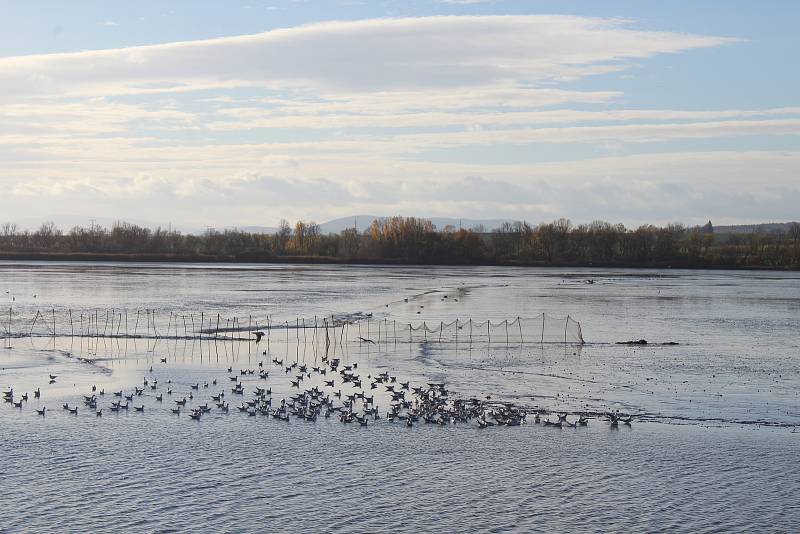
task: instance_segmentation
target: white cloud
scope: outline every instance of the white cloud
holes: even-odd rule
[[[627,28],[622,21],[568,16],[465,16],[330,22],[266,32],[261,34],[109,50],[0,58],[0,94],[7,97],[37,94],[104,95],[162,91],[181,91],[211,87],[257,86],[278,88],[295,87],[357,92],[439,89],[574,79],[593,74],[624,69],[627,61],[727,43],[731,39],[664,32],[642,31]]]
[[[178,221],[195,226],[273,223],[282,217],[323,219],[360,212],[463,216],[503,216],[543,220],[558,217],[658,222],[699,217],[790,213],[799,191],[800,154],[788,151],[730,151],[692,148],[692,140],[800,135],[800,108],[742,110],[606,109],[624,102],[624,95],[612,89],[577,90],[560,85],[560,81],[627,69],[655,55],[731,43],[731,39],[635,30],[626,21],[560,16],[505,16],[501,17],[441,17],[325,23],[246,36],[110,50],[0,58],[0,191],[0,210],[6,217],[47,215],[53,205],[70,205],[73,211],[100,216]],[[492,164],[424,159],[430,148],[471,149],[479,145],[501,148],[590,146],[596,152],[562,156],[557,162],[508,163],[498,156]],[[633,144],[640,152],[665,141],[684,143],[670,153],[624,154]],[[618,155],[597,158],[605,150]],[[703,214],[703,203],[715,211]]]

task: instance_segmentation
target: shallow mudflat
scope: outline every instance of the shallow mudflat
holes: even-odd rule
[[[418,531],[422,529],[520,531],[636,529],[791,529],[800,517],[791,497],[800,487],[793,465],[800,450],[800,362],[800,276],[783,273],[394,267],[0,264],[4,294],[13,310],[12,333],[24,333],[37,311],[58,310],[57,336],[48,336],[39,322],[26,335],[4,340],[0,386],[32,394],[22,408],[1,404],[3,486],[9,505],[0,508],[0,525],[9,529],[102,529],[112,514],[121,528],[239,530]],[[444,382],[450,399],[477,399],[484,403],[508,402],[530,413],[522,425],[480,427],[474,419],[446,424],[389,422],[393,393],[374,379],[385,373],[414,388]],[[253,398],[256,388],[271,389],[272,405],[316,388],[330,399],[365,392],[380,417],[363,425],[341,423],[339,413],[309,421],[292,415],[288,421],[236,409]],[[159,336],[137,330],[137,336],[65,335],[64,310],[88,317],[112,309],[129,311],[128,330],[135,310],[153,310]],[[274,326],[257,345],[240,332],[188,337],[174,317],[201,313]],[[539,343],[539,314],[578,319],[586,344]],[[344,329],[325,331],[279,327],[313,316],[358,319]],[[460,328],[444,335],[403,334],[404,325],[424,322],[433,329],[458,319]],[[585,413],[588,426],[554,428],[543,424],[561,412],[572,422]],[[352,368],[362,381],[360,389],[330,368],[332,359]],[[128,410],[110,412],[117,391],[134,395]],[[610,425],[606,413],[633,415],[632,425]],[[204,403],[212,409],[195,422],[186,413]],[[495,325],[487,335],[468,328],[488,319]],[[211,397],[223,392],[231,410],[224,414]],[[642,337],[651,342],[647,346],[614,344]],[[174,414],[175,402],[191,395],[181,415]],[[98,408],[84,406],[94,385]],[[302,365],[309,374],[294,387]],[[511,330],[502,322],[522,318]],[[61,406],[79,407],[75,416]],[[230,390],[241,382],[242,396]],[[47,406],[44,418],[34,410]]]

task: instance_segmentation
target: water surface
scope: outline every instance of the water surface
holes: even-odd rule
[[[800,513],[793,497],[800,488],[795,460],[800,452],[800,364],[800,276],[791,273],[637,270],[313,266],[0,263],[0,291],[12,313],[10,349],[3,350],[0,386],[20,392],[42,388],[42,401],[31,400],[22,410],[0,405],[0,481],[5,497],[0,513],[0,531],[50,530],[241,531],[483,531],[504,532],[606,530],[795,530]],[[218,381],[219,386],[195,392],[198,405],[227,385],[228,371],[269,366],[271,378],[243,377],[247,389],[268,384],[277,400],[291,392],[287,376],[271,359],[319,365],[325,353],[322,330],[284,328],[313,317],[362,317],[327,348],[328,356],[359,365],[362,375],[387,371],[415,384],[443,380],[457,396],[516,402],[530,409],[595,414],[587,428],[554,430],[537,424],[481,430],[472,425],[403,427],[380,420],[363,429],[330,420],[282,422],[238,413],[213,413],[196,422],[173,414],[148,391],[135,402],[146,406],[146,413],[70,415],[59,407],[64,401],[75,405],[94,385],[109,392],[140,385],[144,376],[173,381],[174,396],[189,394],[191,384]],[[239,325],[279,326],[257,346],[234,332],[217,341],[192,334],[173,314],[191,317],[198,331],[202,311],[205,325],[237,316]],[[541,314],[579,320],[585,345],[537,342]],[[116,321],[116,333],[130,333],[136,311],[154,310],[156,330],[116,336],[77,336],[92,315],[99,318],[93,328],[111,333],[105,313],[128,314],[127,325]],[[462,328],[424,337],[403,335],[405,324],[438,326],[458,319]],[[613,430],[598,414],[616,410],[636,416],[634,425]],[[468,328],[487,320],[495,323],[488,335]],[[624,346],[615,342],[645,338],[648,346]],[[518,319],[523,327],[506,331],[503,321]],[[44,419],[32,410],[42,404],[52,409]],[[48,334],[53,312],[57,314],[55,337]],[[378,343],[358,343],[359,334]]]

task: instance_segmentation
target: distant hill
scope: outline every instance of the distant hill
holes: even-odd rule
[[[424,217],[429,220],[440,230],[449,225],[458,228],[471,229],[482,225],[486,231],[490,231],[498,227],[504,222],[514,222],[513,219],[465,219],[438,217]],[[343,229],[352,228],[356,225],[360,232],[369,227],[375,219],[380,219],[385,217],[370,215],[359,215],[352,217],[348,217],[337,219],[320,224],[322,233],[340,233]]]
[[[458,228],[471,229],[482,226],[486,232],[499,228],[504,222],[514,223],[515,219],[463,219],[439,217],[430,217],[431,222],[440,230],[449,225]],[[346,229],[357,227],[360,232],[368,228],[375,219],[381,219],[386,217],[371,215],[359,215],[332,220],[319,224],[322,234],[337,234]],[[261,226],[244,226],[238,228],[242,231],[252,233],[263,233],[272,234],[277,232],[277,228]]]
[[[744,225],[728,225],[714,226],[714,233],[719,234],[749,234],[753,233],[768,234],[787,234],[791,225],[797,223],[787,222],[785,223],[767,223]]]

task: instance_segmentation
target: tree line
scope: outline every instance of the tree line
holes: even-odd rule
[[[430,264],[493,264],[589,266],[757,268],[800,269],[800,223],[791,223],[786,232],[772,233],[715,234],[710,223],[702,227],[687,227],[681,224],[662,226],[644,225],[634,229],[602,221],[574,226],[567,218],[532,226],[525,222],[507,223],[496,229],[446,227],[438,229],[427,219],[400,216],[377,219],[363,232],[351,227],[336,234],[323,234],[315,222],[299,221],[292,226],[284,219],[275,233],[251,233],[233,229],[220,230],[210,229],[199,235],[185,234],[170,228],[148,228],[125,222],[117,222],[109,228],[93,224],[88,227],[77,226],[65,232],[51,222],[44,223],[36,231],[22,230],[12,223],[0,224],[0,253],[3,257],[84,258],[103,257],[197,261],[319,261]]]

